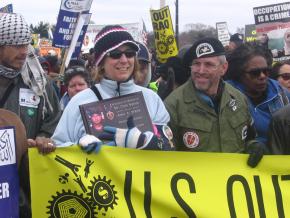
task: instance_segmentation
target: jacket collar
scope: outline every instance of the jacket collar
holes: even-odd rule
[[[184,85],[187,86],[184,90],[184,102],[186,103],[190,103],[194,102],[198,107],[203,108],[204,108],[204,104],[208,105],[211,109],[206,111],[213,113],[214,111],[213,104],[209,103],[209,101],[205,100],[197,94],[198,90],[196,90],[191,80],[190,80]],[[235,94],[232,89],[228,87],[231,86],[222,80],[221,81],[221,85],[219,89],[220,90],[219,97],[219,110],[222,111],[224,107],[226,107],[231,101],[235,100]],[[210,97],[206,98],[210,100]],[[205,94],[202,95],[206,96]]]
[[[130,94],[135,85],[133,79],[131,79],[125,82],[119,82],[111,80],[104,78],[100,81],[100,84],[103,90],[111,96],[119,96],[127,94]]]
[[[196,95],[206,96],[207,96],[206,94],[197,90],[194,85],[192,81],[193,80],[188,80],[186,84],[187,87],[184,92],[184,100],[189,103],[196,100],[196,96],[194,96],[195,94],[192,93],[200,93]],[[225,81],[221,80],[219,85],[217,97],[220,99],[223,93],[224,86],[224,82]],[[210,98],[209,95],[208,98]]]

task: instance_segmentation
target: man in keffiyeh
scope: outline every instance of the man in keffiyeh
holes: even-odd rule
[[[50,138],[53,133],[61,114],[57,96],[51,84],[46,78],[39,62],[34,53],[33,47],[30,45],[31,39],[31,35],[29,27],[21,15],[17,14],[4,14],[0,19],[0,107],[11,111],[17,114],[25,125],[28,141],[30,145],[37,146],[41,153],[45,153],[54,149],[53,143]]]

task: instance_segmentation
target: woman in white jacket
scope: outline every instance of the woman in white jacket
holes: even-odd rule
[[[52,138],[57,146],[66,146],[79,143],[84,147],[93,144],[101,144],[100,139],[86,134],[79,108],[80,105],[100,100],[142,91],[149,114],[156,131],[152,132],[141,133],[137,128],[129,128],[122,132],[117,128],[114,134],[115,145],[125,147],[159,150],[174,150],[170,141],[171,137],[163,130],[168,129],[167,124],[169,121],[169,115],[162,101],[156,93],[149,89],[136,85],[133,80],[133,76],[137,73],[138,66],[136,54],[139,49],[138,45],[133,39],[129,32],[120,26],[106,26],[97,35],[95,41],[95,54],[96,80],[98,83],[94,86],[100,94],[98,95],[91,89],[87,89],[79,93],[73,97],[65,109]],[[92,151],[97,146],[93,146],[86,149]],[[122,144],[119,139],[123,139]]]

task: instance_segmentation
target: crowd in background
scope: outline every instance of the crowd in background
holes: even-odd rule
[[[27,154],[27,146],[35,146],[44,154],[54,151],[57,146],[67,146],[78,143],[85,152],[97,151],[103,143],[103,138],[86,134],[78,106],[83,104],[141,91],[144,97],[149,114],[154,127],[153,131],[141,132],[134,124],[133,120],[128,120],[128,129],[121,129],[117,127],[103,129],[111,135],[111,145],[138,149],[163,150],[246,153],[250,154],[248,162],[249,166],[254,167],[258,164],[264,154],[290,154],[289,102],[290,96],[290,61],[273,63],[273,58],[266,46],[259,41],[252,43],[245,43],[241,34],[232,35],[229,46],[224,48],[220,41],[214,38],[203,38],[180,50],[179,55],[168,59],[165,63],[159,63],[154,52],[143,44],[135,41],[127,31],[120,26],[105,26],[96,37],[95,47],[87,54],[83,54],[76,60],[72,60],[62,75],[60,71],[63,60],[53,50],[46,56],[39,56],[30,45],[31,39],[29,28],[21,15],[9,14],[0,17],[0,86],[1,108],[14,112],[22,121],[26,129],[27,142],[19,171],[24,200],[21,211],[23,217],[29,217],[29,190]],[[15,26],[20,31],[16,31],[11,26]]]

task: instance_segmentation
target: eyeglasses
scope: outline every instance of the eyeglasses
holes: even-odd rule
[[[197,71],[201,68],[202,64],[203,66],[206,70],[213,71],[217,70],[218,68],[221,64],[215,64],[211,62],[193,62],[191,66],[190,65],[191,70],[196,71]]]
[[[127,57],[125,58],[131,58],[135,56],[136,56],[136,52],[132,50],[121,51],[119,50],[114,50],[112,51],[107,53],[107,56],[112,58],[113,59],[120,59],[123,54]]]
[[[84,73],[85,72],[85,68],[81,67],[72,67],[74,68],[69,68],[63,73],[66,74],[70,74],[75,72]]]
[[[253,69],[249,71],[246,72],[246,73],[255,78],[259,77],[261,74],[262,73],[266,76],[268,77],[271,71],[271,68],[267,67],[263,68],[259,68]]]
[[[278,77],[280,77],[284,80],[290,80],[290,73],[281,73],[283,74],[279,74]]]

